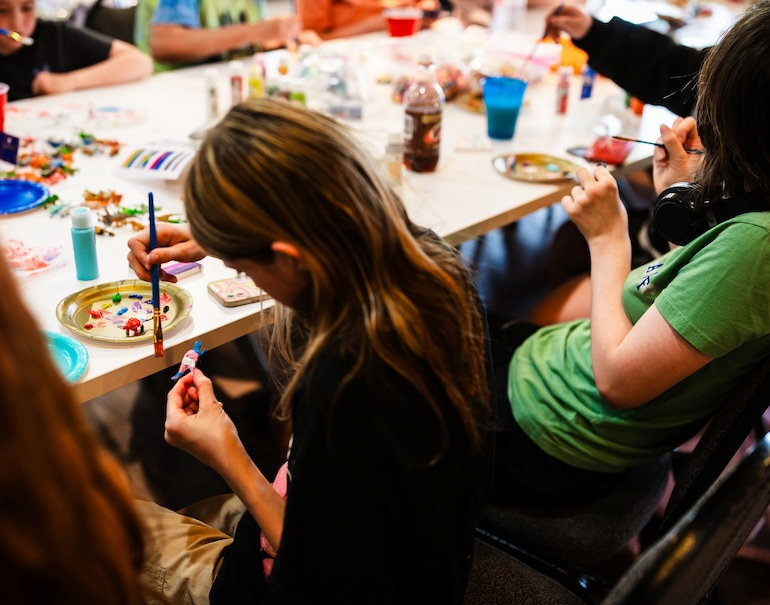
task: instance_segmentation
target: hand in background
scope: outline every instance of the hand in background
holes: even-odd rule
[[[572,39],[577,40],[583,38],[587,34],[593,23],[593,17],[585,12],[583,8],[575,4],[568,2],[563,2],[554,7],[546,16],[546,21],[545,38],[551,38],[558,43],[561,32],[568,34]]]
[[[282,15],[269,18],[253,25],[255,36],[254,42],[268,50],[285,47],[291,50],[296,49],[297,42],[300,38],[301,28],[300,22],[298,16],[288,15]]]
[[[323,41],[321,37],[313,30],[303,30],[299,33],[298,40],[299,44],[304,44],[312,46],[316,46],[320,45]]]
[[[34,78],[32,84],[32,92],[34,96],[62,93],[75,89],[70,77],[67,73],[54,73],[47,71],[40,71]]]

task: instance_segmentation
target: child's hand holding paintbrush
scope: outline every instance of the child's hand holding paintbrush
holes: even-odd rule
[[[660,125],[660,138],[662,142],[663,148],[655,147],[653,157],[653,179],[656,191],[659,192],[675,183],[693,181],[701,166],[703,157],[702,153],[693,153],[694,150],[689,146],[696,146],[700,149],[701,143],[694,118],[688,117],[686,118],[677,118],[670,127],[664,124]]]

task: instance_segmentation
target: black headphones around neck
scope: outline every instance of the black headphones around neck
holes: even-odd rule
[[[678,245],[685,245],[717,224],[743,213],[749,212],[770,210],[770,205],[763,195],[750,194],[736,198],[724,198],[714,201],[700,199],[697,184],[683,182],[675,184],[661,192],[657,198],[653,208],[653,221],[656,232],[668,241]]]

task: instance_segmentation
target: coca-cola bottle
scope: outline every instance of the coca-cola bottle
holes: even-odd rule
[[[445,101],[445,96],[441,87],[438,83],[433,62],[430,56],[424,55],[419,59],[417,76],[405,94],[404,164],[410,170],[416,172],[431,172],[435,170],[439,159],[442,113]]]

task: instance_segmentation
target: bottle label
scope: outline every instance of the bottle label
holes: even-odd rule
[[[567,109],[569,93],[569,81],[563,81],[559,83],[557,90],[557,106],[556,110],[558,114],[562,114],[566,113]]]
[[[416,112],[407,110],[405,117],[405,127],[404,138],[407,144],[414,151],[420,150],[424,153],[429,153],[433,149],[437,154],[440,143],[441,133],[441,112],[434,113]]]
[[[231,104],[234,105],[241,102],[244,97],[244,84],[242,76],[232,76],[230,80],[231,94]]]
[[[405,114],[405,126],[404,137],[405,143],[404,160],[408,168],[417,172],[431,171],[435,169],[439,157],[441,133],[441,111],[407,108]]]

